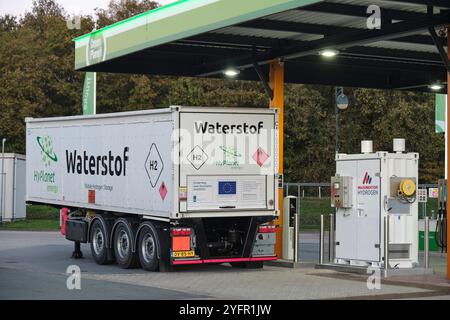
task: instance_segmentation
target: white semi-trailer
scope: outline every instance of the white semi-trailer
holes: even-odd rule
[[[185,107],[176,107],[135,112],[36,119],[26,118],[27,178],[27,202],[52,204],[70,212],[64,223],[66,238],[77,244],[89,242],[93,258],[100,264],[115,262],[124,269],[139,265],[148,270],[169,270],[173,265],[228,262],[237,267],[261,267],[264,260],[275,259],[275,228],[272,223],[279,215],[277,194],[278,174],[278,116],[274,109]]]

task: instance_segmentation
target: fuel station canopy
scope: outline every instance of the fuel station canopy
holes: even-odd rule
[[[446,27],[450,22],[450,2],[446,0],[331,0],[327,1],[303,0],[183,0],[130,18],[75,39],[75,69],[85,71],[183,76],[223,77],[227,67],[240,71],[238,78],[244,80],[256,80],[260,78],[254,67],[263,71],[268,63],[276,58],[285,61],[285,82],[298,83],[348,86],[387,89],[429,90],[429,86],[434,83],[445,84],[447,80],[448,59],[445,51],[446,41]],[[326,50],[334,52],[338,55],[328,60],[320,54]],[[446,92],[446,86],[442,86],[441,92]]]
[[[75,39],[75,70],[83,71],[219,78],[235,74],[240,80],[261,80],[270,97],[270,105],[279,109],[279,173],[283,173],[283,82],[294,83],[361,87],[383,89],[447,92],[450,67],[448,51],[448,31],[450,27],[450,1],[446,0],[198,0],[181,0],[169,5],[155,9],[116,23]],[[277,230],[277,243],[281,243],[282,222]],[[283,196],[282,175],[278,185],[279,198]],[[447,276],[450,280],[450,254],[447,258]],[[283,211],[281,207],[279,221],[283,220]],[[450,179],[446,184],[450,190]],[[450,132],[450,122],[446,127]],[[447,165],[450,171],[450,161]]]

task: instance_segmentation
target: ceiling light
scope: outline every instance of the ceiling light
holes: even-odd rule
[[[324,57],[331,58],[329,57],[334,57],[340,53],[336,50],[332,49],[327,49],[320,51],[319,54]]]
[[[240,72],[240,71],[234,68],[231,68],[227,69],[223,72],[225,76],[229,77],[233,77],[237,76]]]
[[[443,85],[439,83],[431,83],[433,84],[429,85],[429,88],[434,91],[438,91],[442,89],[443,89]]]

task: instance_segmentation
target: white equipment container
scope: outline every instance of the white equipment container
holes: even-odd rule
[[[359,266],[384,266],[384,217],[389,215],[389,267],[394,268],[412,268],[418,264],[418,205],[412,189],[416,187],[418,182],[418,167],[419,155],[415,153],[391,153],[380,151],[380,152],[356,154],[351,155],[341,154],[336,154],[336,176],[332,178],[331,192],[332,198],[332,206],[336,207],[335,263]],[[407,195],[399,193],[399,189],[405,190],[405,186],[412,188],[406,191]]]
[[[167,221],[175,219],[191,218],[246,216],[271,216],[278,215],[276,184],[278,176],[278,116],[274,109],[234,108],[215,108],[171,107],[162,109],[134,112],[40,119],[26,118],[27,152],[27,201],[48,203],[64,206],[143,215],[147,217]]]
[[[26,159],[24,155],[9,153],[4,153],[4,159],[0,153],[0,171],[3,161],[4,173],[2,176],[0,173],[0,186],[3,185],[0,189],[3,194],[0,194],[0,213],[1,211],[3,221],[11,221],[26,218],[25,193],[25,173]]]

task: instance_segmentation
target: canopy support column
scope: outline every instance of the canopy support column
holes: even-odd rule
[[[450,279],[450,256],[449,252],[448,247],[450,243],[450,225],[449,221],[450,213],[450,205],[447,203],[446,207],[447,213],[446,212],[447,218],[447,279]],[[448,70],[447,73],[447,117],[450,115],[450,73]],[[447,54],[450,61],[450,25],[448,25],[447,30]],[[447,176],[447,186],[446,191],[447,193],[446,198],[448,199],[449,192],[450,188],[450,180]],[[447,154],[447,159],[450,159],[450,149],[448,139],[447,140],[447,144],[446,148]],[[447,119],[446,126],[447,133],[450,133],[450,121]],[[447,161],[446,165],[447,167],[447,172],[450,173],[450,161]]]
[[[278,170],[282,182],[284,181],[283,176],[283,170],[284,154],[283,150],[284,142],[284,63],[279,60],[275,60],[270,63],[269,83],[273,93],[273,97],[270,101],[270,108],[278,108],[279,122],[278,126],[279,132],[279,166]],[[280,214],[276,223],[278,226],[276,233],[276,241],[275,252],[278,258],[282,258],[282,248],[283,216],[283,185],[281,182],[278,186],[278,196],[279,210]]]

